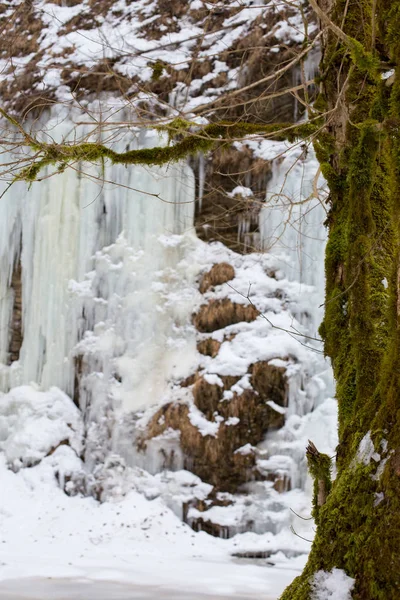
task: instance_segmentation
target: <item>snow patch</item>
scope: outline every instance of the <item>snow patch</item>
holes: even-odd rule
[[[8,393],[0,395],[0,449],[4,454],[7,462],[15,471],[22,467],[34,465],[50,453],[54,452],[59,445],[69,445],[78,456],[82,449],[83,424],[80,413],[69,397],[55,386],[46,392],[42,392],[33,386],[21,386],[13,389]]]
[[[351,600],[352,596],[351,593],[354,587],[355,581],[354,579],[350,577],[341,569],[334,568],[331,572],[319,571],[317,572],[314,577],[311,584],[312,592],[311,600]]]
[[[216,437],[219,429],[220,423],[216,422],[209,421],[199,409],[193,404],[190,408],[189,415],[189,420],[193,426],[197,427],[203,437],[207,436],[211,436]]]
[[[360,462],[367,466],[371,460],[378,462],[381,460],[381,456],[375,450],[373,442],[371,438],[371,433],[372,432],[368,431],[361,441],[358,448],[357,452],[356,457],[357,462]]]

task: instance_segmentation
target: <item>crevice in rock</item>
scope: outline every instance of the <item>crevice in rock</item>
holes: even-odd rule
[[[20,261],[18,261],[14,268],[11,281],[11,287],[13,294],[13,308],[10,329],[9,357],[8,364],[18,361],[23,340],[22,323],[22,270]]]

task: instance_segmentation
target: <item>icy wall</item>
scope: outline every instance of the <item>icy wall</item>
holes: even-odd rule
[[[326,218],[326,210],[324,202],[327,194],[313,149],[305,144],[298,145],[288,150],[280,159],[273,161],[272,178],[268,185],[265,203],[260,214],[260,226],[262,250],[271,252],[276,256],[286,275],[290,280],[314,286],[318,294],[312,298],[313,304],[310,309],[314,327],[321,321],[322,313],[318,308],[323,303],[325,278],[323,257],[326,237],[326,233],[323,224]]]
[[[169,165],[160,169],[103,165],[75,164],[63,173],[48,177],[28,187],[16,182],[5,192],[0,207],[0,256],[1,266],[0,313],[1,383],[3,391],[32,382],[43,390],[56,385],[79,403],[85,425],[86,465],[89,471],[116,451],[131,465],[141,465],[153,473],[163,468],[164,446],[174,448],[176,460],[169,468],[183,468],[179,455],[179,431],[172,440],[165,437],[149,445],[146,457],[136,450],[135,443],[138,421],[149,422],[154,406],[177,400],[188,403],[192,421],[194,410],[191,388],[179,383],[193,373],[218,381],[220,375],[242,378],[235,389],[243,391],[248,384],[250,364],[277,358],[287,371],[289,390],[285,427],[269,436],[259,452],[264,473],[280,472],[293,487],[305,485],[306,469],[300,419],[320,405],[331,392],[330,373],[316,339],[324,285],[322,256],[325,244],[323,186],[312,149],[264,140],[248,142],[257,157],[273,161],[273,173],[266,191],[266,201],[259,214],[260,244],[267,254],[238,255],[220,244],[208,245],[196,239],[193,229],[195,190],[193,171],[185,164]],[[192,315],[202,303],[228,299],[248,306],[246,295],[251,280],[253,301],[267,317],[212,333],[222,348],[217,358],[202,357],[195,347],[200,338],[192,323]],[[102,133],[107,143],[118,149],[150,146],[164,142],[156,132],[121,128]],[[75,126],[76,116],[58,111],[46,122],[42,134],[57,140],[88,137],[90,126]],[[196,282],[201,272],[222,261],[235,266],[234,289],[221,286],[201,297]],[[8,350],[15,312],[16,276],[20,264],[22,285],[22,344],[18,359],[11,364]],[[218,430],[218,423],[201,417],[205,430]]]
[[[64,172],[34,184],[28,189],[24,183],[14,183],[1,200],[0,260],[2,277],[0,283],[0,335],[2,388],[6,389],[22,383],[35,382],[44,389],[55,384],[72,396],[74,389],[75,346],[84,336],[85,331],[95,329],[97,335],[85,341],[98,365],[95,371],[102,371],[104,380],[110,377],[108,358],[124,354],[119,370],[135,393],[124,399],[130,408],[154,402],[173,369],[171,353],[166,353],[165,343],[178,336],[176,322],[191,310],[182,298],[167,314],[163,309],[163,289],[169,282],[157,282],[157,273],[175,265],[181,255],[170,236],[166,242],[159,235],[190,233],[192,227],[194,186],[192,171],[185,164],[149,169],[143,167],[99,166],[76,164]],[[20,259],[22,268],[23,311],[22,318],[23,342],[18,361],[7,367],[13,297],[12,275]],[[155,131],[126,132],[121,130],[112,142],[113,148],[144,147],[161,143]],[[70,117],[57,114],[46,123],[47,135],[59,140],[75,135],[85,137],[90,131],[88,127],[75,129]],[[143,379],[153,376],[152,384],[146,386]],[[7,183],[1,182],[3,192]],[[95,365],[87,365],[88,372]]]

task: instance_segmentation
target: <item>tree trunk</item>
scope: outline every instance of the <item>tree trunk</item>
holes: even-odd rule
[[[326,354],[331,358],[336,379],[339,410],[339,445],[337,451],[337,476],[323,506],[318,507],[317,531],[308,562],[304,571],[283,594],[282,600],[303,600],[319,597],[313,593],[313,578],[319,570],[342,569],[355,580],[353,598],[360,600],[399,600],[400,594],[400,222],[400,0],[336,0],[330,10],[325,7],[325,15],[347,35],[341,36],[321,16],[321,23],[325,30],[320,75],[321,91],[315,110],[325,111],[323,131],[315,145],[319,160],[330,189],[328,225],[329,235],[326,256],[326,293],[325,316],[320,332],[324,339]]]

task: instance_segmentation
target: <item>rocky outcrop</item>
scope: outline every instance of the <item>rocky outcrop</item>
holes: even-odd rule
[[[206,293],[209,289],[219,285],[221,285],[230,281],[235,277],[235,271],[232,265],[228,263],[218,263],[212,266],[210,271],[204,274],[200,283],[199,290],[201,294]]]
[[[200,354],[214,358],[218,353],[221,346],[221,342],[212,338],[207,338],[197,343],[197,349]]]
[[[252,305],[247,305],[235,303],[227,298],[221,300],[213,299],[207,304],[202,305],[199,311],[194,317],[193,322],[198,331],[204,333],[209,333],[240,322],[250,322],[256,319],[260,312]]]
[[[252,150],[244,144],[216,149],[204,162],[202,169],[203,187],[201,200],[198,204],[195,222],[197,235],[206,242],[219,241],[235,251],[242,253],[257,250],[259,247],[257,235],[259,231],[258,217],[261,206],[265,199],[265,190],[271,175],[271,163],[261,158],[256,158]],[[194,161],[192,165],[199,178],[199,165]],[[240,187],[247,189],[247,195],[240,193]]]
[[[114,92],[132,102],[140,95],[137,107],[147,108],[144,117],[148,121],[150,105],[152,114],[164,113],[172,98],[181,103],[188,91],[187,97],[215,98],[225,93],[230,80],[234,75],[243,92],[218,104],[219,116],[232,121],[243,115],[244,106],[249,120],[267,121],[291,118],[296,100],[291,94],[265,99],[265,84],[246,89],[248,84],[263,78],[293,57],[299,45],[291,34],[290,19],[296,16],[297,10],[286,4],[250,11],[246,7],[230,3],[196,6],[189,2],[159,0],[150,6],[132,2],[118,4],[113,0],[87,0],[55,0],[43,3],[36,0],[1,0],[0,4],[1,58],[11,62],[0,87],[0,92],[7,106],[22,114],[35,106],[39,111],[57,100],[58,87],[62,86],[80,100],[91,94]],[[126,32],[126,22],[131,24],[131,44],[129,53],[117,43],[109,43],[107,36],[123,27]],[[85,40],[97,40],[107,48],[107,59],[100,50],[91,62],[84,48]],[[267,91],[278,91],[291,86],[293,73],[288,69]],[[174,50],[187,55],[187,60],[175,63]],[[59,70],[59,75],[43,78],[43,72],[53,70]],[[81,36],[82,53],[76,46],[77,36]],[[240,27],[241,35],[229,35],[236,27]],[[186,39],[191,27],[196,32],[192,39]],[[21,64],[13,64],[12,57],[22,58]]]
[[[171,430],[178,432],[180,445],[184,458],[184,467],[214,486],[215,490],[236,492],[244,482],[254,479],[271,479],[271,473],[264,474],[257,469],[255,448],[264,438],[267,432],[281,427],[284,422],[285,407],[288,403],[288,387],[285,368],[266,361],[261,361],[250,365],[246,376],[209,374],[201,370],[182,383],[189,391],[192,400],[165,404],[152,416],[144,435],[138,444],[143,451],[149,441],[164,435]],[[258,310],[252,305],[237,304],[226,298],[219,300],[211,299],[208,304],[201,306],[193,321],[199,333],[216,331],[233,324],[253,321],[258,315]],[[203,292],[232,279],[235,274],[233,267],[226,262],[214,265],[201,279],[200,288]],[[215,358],[220,351],[221,342],[211,337],[199,340],[198,347],[203,355]]]
[[[148,439],[162,435],[169,429],[180,431],[180,445],[184,455],[184,467],[196,474],[203,480],[213,485],[219,490],[234,492],[246,481],[262,477],[255,469],[255,453],[242,447],[247,445],[254,446],[261,442],[267,432],[282,426],[284,421],[284,412],[277,411],[274,403],[278,400],[283,409],[287,404],[287,387],[284,369],[266,365],[265,373],[260,379],[260,373],[265,365],[259,365],[250,367],[251,387],[240,393],[234,392],[231,400],[224,399],[224,392],[232,390],[238,377],[221,377],[224,386],[210,383],[200,374],[191,388],[195,407],[198,411],[193,410],[190,405],[184,403],[168,404],[160,408],[152,418],[146,434],[146,438],[141,441],[142,449]],[[207,424],[212,424],[214,432],[209,434],[205,432]],[[198,426],[198,412],[200,410],[204,428]]]
[[[9,354],[9,364],[18,360],[23,340],[22,325],[22,273],[21,264],[19,261],[14,269],[11,282],[11,286],[14,298],[10,335]]]

